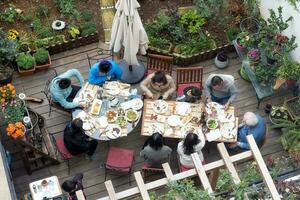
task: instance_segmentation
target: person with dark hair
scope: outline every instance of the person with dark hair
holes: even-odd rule
[[[157,133],[152,134],[152,136],[147,139],[145,143],[141,152],[140,151],[140,156],[144,158],[145,162],[151,167],[161,167],[161,163],[162,164],[169,161],[172,150],[171,148],[165,145],[164,146],[164,141],[162,136],[160,133],[156,132]]]
[[[53,101],[58,103],[63,107],[67,109],[71,109],[79,107],[83,107],[83,105],[78,103],[79,102],[73,102],[73,100],[78,92],[84,84],[84,80],[80,73],[77,69],[72,69],[56,77],[51,81],[50,86],[50,94]],[[78,80],[80,84],[80,86],[72,85],[71,82],[71,78],[75,76]]]
[[[147,98],[154,99],[168,99],[176,89],[176,87],[173,79],[171,76],[159,71],[156,72],[151,74],[146,77],[142,82],[140,86],[142,91],[144,92]]]
[[[202,92],[201,89],[198,88],[194,86],[189,86],[185,88],[184,88],[182,96],[178,97],[177,97],[176,101],[183,102],[194,103],[198,103],[201,99]]]
[[[111,60],[102,60],[97,63],[94,64],[91,68],[89,73],[88,78],[89,83],[97,85],[102,85],[105,81],[114,80],[118,80],[121,78],[122,74],[122,70],[118,65],[117,63]]]
[[[61,186],[64,191],[68,193],[68,200],[77,200],[76,191],[80,190],[84,191],[82,190],[84,189],[82,184],[83,174],[81,173],[77,173],[72,180],[67,180],[63,182]],[[83,191],[84,197],[85,195]]]
[[[205,137],[199,138],[198,135],[192,132],[191,132],[187,134],[184,140],[178,143],[177,151],[181,165],[182,165],[187,168],[193,168],[194,166],[191,155],[192,153],[196,153],[199,155],[200,159],[203,163],[204,159],[202,152],[203,151],[201,151],[205,144]]]
[[[225,109],[229,109],[228,108],[233,101],[234,99],[235,101],[238,92],[236,87],[235,86],[234,81],[234,77],[230,75],[218,74],[211,74],[207,79],[205,83],[204,89],[207,102],[211,102],[211,101],[219,103],[225,106]]]
[[[82,128],[83,123],[81,119],[77,118],[68,123],[64,131],[64,141],[65,145],[69,152],[73,155],[77,155],[82,153],[86,153],[86,158],[91,160],[95,160],[94,159],[93,155],[96,149],[98,144],[97,140],[90,140],[90,138],[86,135],[85,134],[83,129]]]

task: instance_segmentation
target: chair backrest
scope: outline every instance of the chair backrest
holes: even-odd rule
[[[198,83],[200,84],[200,88],[202,89],[202,85],[203,71],[203,67],[189,67],[185,68],[178,68],[176,69],[177,73],[177,86],[180,84],[194,83]]]
[[[91,54],[87,53],[87,55],[86,53],[89,65],[89,68],[91,68],[92,64],[93,64],[97,62],[101,59],[113,59],[113,52],[110,50],[99,48],[98,48],[96,53],[89,53]],[[96,61],[94,62],[92,63],[92,61]]]
[[[61,155],[63,159],[69,159],[73,157],[73,156],[68,150],[65,146],[63,136],[56,136],[58,137],[54,137],[55,143],[58,151]]]
[[[172,74],[173,58],[174,57],[160,55],[154,54],[148,54],[147,59],[147,71],[151,71],[153,72],[158,71],[162,71],[170,75]]]
[[[48,101],[50,102],[51,98],[50,91],[50,84],[52,80],[56,77],[57,77],[57,73],[55,69],[51,69],[52,71],[52,72],[49,77],[45,84],[44,90],[42,91],[45,95]]]

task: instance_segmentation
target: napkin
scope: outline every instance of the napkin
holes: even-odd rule
[[[215,140],[221,137],[220,129],[216,129],[214,130],[210,130],[206,135],[207,140],[210,142]]]

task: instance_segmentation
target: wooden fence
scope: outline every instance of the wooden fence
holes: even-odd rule
[[[150,182],[145,184],[140,171],[134,173],[135,181],[136,179],[137,186],[117,193],[115,191],[112,183],[110,180],[105,182],[105,184],[108,194],[108,196],[98,199],[99,200],[113,200],[122,199],[134,196],[139,195],[141,196],[143,200],[150,200],[148,191],[162,187],[166,185],[170,181],[175,181],[193,177],[198,176],[202,184],[203,188],[209,192],[209,193],[213,193],[218,176],[220,168],[225,167],[227,168],[231,175],[235,184],[239,184],[240,179],[236,170],[233,163],[242,161],[250,158],[254,158],[256,162],[263,179],[271,195],[273,200],[279,200],[280,198],[279,194],[271,177],[268,171],[267,167],[252,135],[248,135],[247,138],[250,148],[250,150],[245,152],[234,155],[230,157],[225,147],[224,143],[219,143],[217,146],[220,153],[222,159],[208,164],[202,165],[199,157],[197,153],[192,154],[192,158],[194,163],[195,168],[181,173],[173,174],[170,167],[168,163],[164,163],[163,167],[166,177],[155,181]],[[247,195],[245,195],[245,199],[248,199]]]

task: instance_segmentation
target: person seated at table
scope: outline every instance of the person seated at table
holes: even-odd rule
[[[207,99],[207,102],[211,102],[211,101],[219,103],[225,106],[225,110],[229,107],[233,100],[235,100],[237,95],[237,90],[234,83],[234,77],[230,75],[220,74],[211,74],[207,79],[205,83],[204,89],[205,95]]]
[[[74,179],[64,181],[61,186],[64,191],[68,193],[68,200],[77,200],[76,191],[81,190],[82,190],[83,193],[85,197],[85,195],[83,191],[83,185],[82,183],[83,175],[82,173],[78,173],[72,178]]]
[[[94,160],[95,159],[93,155],[96,149],[98,144],[97,140],[90,140],[90,139],[84,132],[83,127],[82,129],[83,122],[81,119],[77,118],[68,123],[64,131],[64,141],[65,145],[69,152],[73,155],[77,155],[82,153],[86,153],[86,159]]]
[[[249,150],[250,148],[246,138],[246,136],[252,134],[255,140],[255,141],[259,147],[263,145],[264,137],[265,139],[266,129],[266,123],[264,118],[263,118],[259,115],[252,112],[246,112],[243,117],[243,121],[239,126],[238,131],[237,142],[235,143],[231,143],[226,146],[232,149],[238,150],[239,148],[245,150]]]
[[[183,94],[181,96],[176,98],[176,101],[183,102],[194,103],[198,103],[201,99],[202,92],[201,89],[198,88],[194,86],[189,86],[185,88],[184,87]]]
[[[88,82],[92,84],[99,85],[105,84],[104,83],[105,81],[114,80],[118,80],[121,78],[122,74],[122,70],[118,65],[117,63],[111,60],[102,60],[97,63],[95,63],[91,68],[88,77]]]
[[[77,69],[71,69],[53,79],[50,84],[50,94],[53,101],[57,103],[66,109],[71,109],[79,107],[83,107],[84,105],[77,102],[73,102],[73,100],[78,92],[84,84],[84,80],[80,73]],[[80,84],[80,86],[74,85],[71,84],[71,78],[75,76],[78,80]]]
[[[179,156],[179,158],[180,164],[186,168],[193,168],[194,166],[191,155],[193,153],[197,153],[199,156],[202,163],[204,162],[204,158],[202,152],[203,151],[201,151],[205,144],[205,140],[200,140],[197,134],[191,132],[187,134],[184,140],[178,143],[177,152]]]
[[[142,91],[146,96],[147,98],[154,99],[168,99],[176,89],[176,87],[173,78],[169,75],[168,75],[161,71],[158,71],[148,75],[142,82],[140,86]]]
[[[145,162],[147,163],[149,167],[162,167],[161,165],[166,162],[168,162],[171,155],[172,149],[164,144],[163,136],[159,133],[157,132],[153,134],[152,135],[152,136],[147,139],[145,143],[141,152],[140,151],[140,156],[144,158]]]

